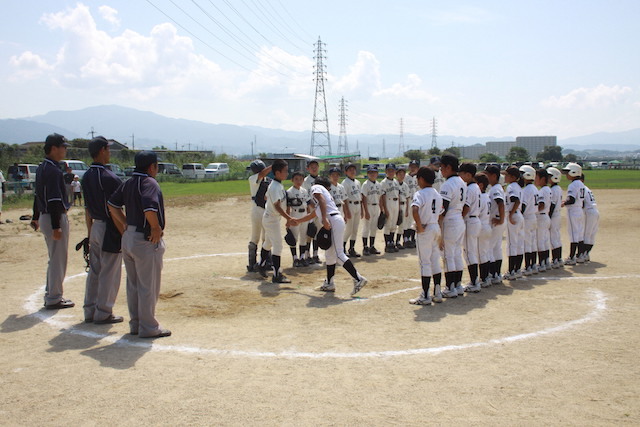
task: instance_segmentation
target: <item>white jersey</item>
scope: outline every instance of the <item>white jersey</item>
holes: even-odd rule
[[[362,185],[361,190],[362,194],[367,200],[367,204],[372,205],[370,204],[377,205],[380,201],[380,197],[382,194],[381,184],[376,181],[372,181],[368,178],[365,183]]]
[[[293,186],[287,190],[287,205],[290,209],[291,213],[301,214],[306,212],[306,209],[310,201],[310,196],[307,190],[301,187],[300,188],[296,188]]]
[[[467,191],[465,204],[469,207],[467,218],[475,218],[479,217],[480,213],[481,206],[480,195],[482,194],[478,185],[474,182],[475,183],[470,183],[467,187]]]
[[[318,176],[316,176],[308,175],[304,180],[302,186],[304,188],[311,194],[311,188],[314,184],[315,186],[315,180],[316,180]]]
[[[510,214],[515,202],[511,199],[515,197],[518,201],[522,202],[522,189],[517,182],[512,182],[507,187],[506,192],[505,203],[505,207],[506,215]]]
[[[556,184],[550,187],[549,187],[551,191],[550,206],[551,204],[555,205],[554,211],[552,217],[555,217],[561,215],[560,209],[562,201],[563,195],[563,191],[560,185]]]
[[[486,193],[480,193],[480,200],[478,217],[482,225],[490,229],[491,223],[491,204],[490,195]]]
[[[346,192],[347,199],[350,201],[356,201],[360,202],[362,198],[361,189],[361,183],[356,179],[352,180],[348,177],[343,180],[342,185]]]
[[[432,187],[425,187],[414,194],[412,201],[411,206],[417,206],[421,224],[424,226],[431,224],[438,224],[439,218],[443,211],[443,203],[441,195]]]
[[[572,197],[576,200],[574,204],[566,205],[569,210],[583,209],[584,204],[585,192],[585,186],[581,181],[576,179],[576,180],[572,181],[568,187],[567,194],[568,197]]]
[[[538,197],[538,190],[533,183],[528,183],[525,187],[522,192],[521,205],[521,211],[523,205],[526,206],[523,216],[527,218],[534,217],[538,210],[537,195]]]
[[[253,199],[255,197],[260,185],[260,182],[258,181],[259,173],[258,173],[251,175],[248,179],[250,187],[250,194]]]
[[[270,183],[266,193],[266,198],[267,200],[265,208],[265,216],[270,216],[279,218],[280,214],[275,208],[275,203],[280,201],[280,207],[284,210],[286,206],[287,194],[281,182],[274,179]]]
[[[413,196],[416,192],[420,190],[417,180],[417,177],[409,174],[406,174],[404,181],[408,186],[409,188],[410,193],[410,197],[414,197]]]
[[[587,186],[584,186],[585,190],[584,205],[584,210],[597,208],[597,204],[592,192]]]
[[[388,177],[385,177],[380,184],[382,192],[386,197],[387,200],[393,201],[397,201],[399,198],[399,191],[400,191],[398,182],[395,178],[390,180]]]
[[[499,205],[498,200],[501,200],[504,204],[505,200],[505,194],[503,189],[501,185],[497,184],[495,186],[491,186],[489,193],[490,213],[491,219],[497,219],[500,217],[499,210]]]
[[[541,203],[545,203],[543,209],[538,210],[538,214],[548,214],[550,209],[552,194],[551,188],[547,186],[543,186],[538,190],[537,197],[537,203],[538,207]]]
[[[329,191],[323,186],[314,184],[311,189],[311,195],[320,194],[323,196],[325,202],[326,208],[326,212],[327,216],[337,213],[338,214],[340,213]],[[322,214],[320,204],[316,202],[316,207],[315,211],[318,218],[322,219]]]
[[[342,184],[338,183],[335,187],[332,183],[330,192],[332,196],[337,207],[341,207],[345,200],[347,200],[347,195],[344,187]]]
[[[445,217],[447,219],[458,218],[462,219],[462,211],[466,199],[467,189],[466,184],[459,176],[455,175],[448,178],[441,187],[440,194],[443,200],[450,202]]]
[[[414,195],[412,194],[410,186],[406,183],[406,179],[403,183],[398,182],[399,192],[399,197],[401,202],[406,202],[408,198],[410,198]]]

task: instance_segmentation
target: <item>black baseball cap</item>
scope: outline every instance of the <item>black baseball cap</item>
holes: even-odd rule
[[[158,162],[158,158],[156,153],[152,151],[141,151],[136,154],[134,158],[135,168],[139,171],[146,171],[149,166]]]
[[[417,160],[411,160],[409,164],[410,166],[413,165],[420,166],[420,162]]]
[[[336,173],[341,174],[341,170],[337,167],[331,167],[333,168],[329,169],[329,174]]]
[[[68,148],[71,144],[68,144],[67,140],[64,136],[57,133],[54,133],[47,136],[45,142],[45,148],[54,146],[59,147],[63,146]]]
[[[385,170],[387,170],[391,169],[395,170],[397,169],[396,165],[392,163],[388,163],[387,165],[386,163]]]
[[[98,155],[101,149],[112,145],[114,143],[108,140],[102,136],[97,136],[90,141],[88,145],[88,149],[89,153],[92,158]]]
[[[369,165],[367,169],[367,172],[371,172],[373,171],[378,172],[378,169],[376,165]]]
[[[405,171],[405,173],[407,168],[403,165],[401,165],[397,167],[397,172],[401,171]]]
[[[439,156],[435,156],[430,158],[430,164],[439,164],[441,163],[441,159]]]
[[[354,163],[350,163],[346,165],[345,170],[345,171],[351,169],[349,168],[353,168],[356,169],[356,165]]]
[[[311,165],[313,163],[319,164],[319,163],[316,159],[312,159],[307,161],[307,166]]]

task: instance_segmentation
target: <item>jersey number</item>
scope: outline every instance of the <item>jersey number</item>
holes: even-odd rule
[[[464,188],[460,188],[461,196],[460,195],[460,200],[461,202],[464,201]]]
[[[436,200],[434,200],[436,199],[432,200],[432,210],[433,214],[436,214]]]

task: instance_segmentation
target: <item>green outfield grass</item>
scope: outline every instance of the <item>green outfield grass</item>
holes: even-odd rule
[[[584,170],[585,180],[585,185],[592,189],[640,189],[640,170]],[[562,184],[562,188],[567,188],[569,181],[563,177]]]

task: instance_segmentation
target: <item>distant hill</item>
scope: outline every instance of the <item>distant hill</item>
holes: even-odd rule
[[[135,149],[165,145],[168,149],[201,149],[238,155],[251,153],[251,142],[256,138],[255,152],[287,152],[308,153],[310,148],[311,131],[297,132],[251,126],[240,126],[225,124],[214,124],[191,120],[170,118],[146,111],[112,105],[91,107],[75,111],[53,111],[43,115],[17,119],[0,120],[0,142],[19,143],[41,140],[50,132],[58,132],[70,138],[87,137],[92,128],[97,134],[116,139],[132,148],[132,135],[135,135]],[[616,151],[631,151],[640,148],[640,128],[617,133],[601,133],[561,140],[557,143],[566,148],[582,151],[594,148]],[[348,134],[349,151],[359,150],[363,155],[383,156],[383,140],[385,141],[384,154],[389,157],[397,155],[399,146],[399,134]],[[500,140],[515,140],[514,136],[465,137],[446,135],[438,135],[438,147],[445,148],[454,145],[463,146]],[[431,147],[431,135],[404,134],[404,149],[425,149]],[[337,149],[338,137],[332,133],[332,148]]]

